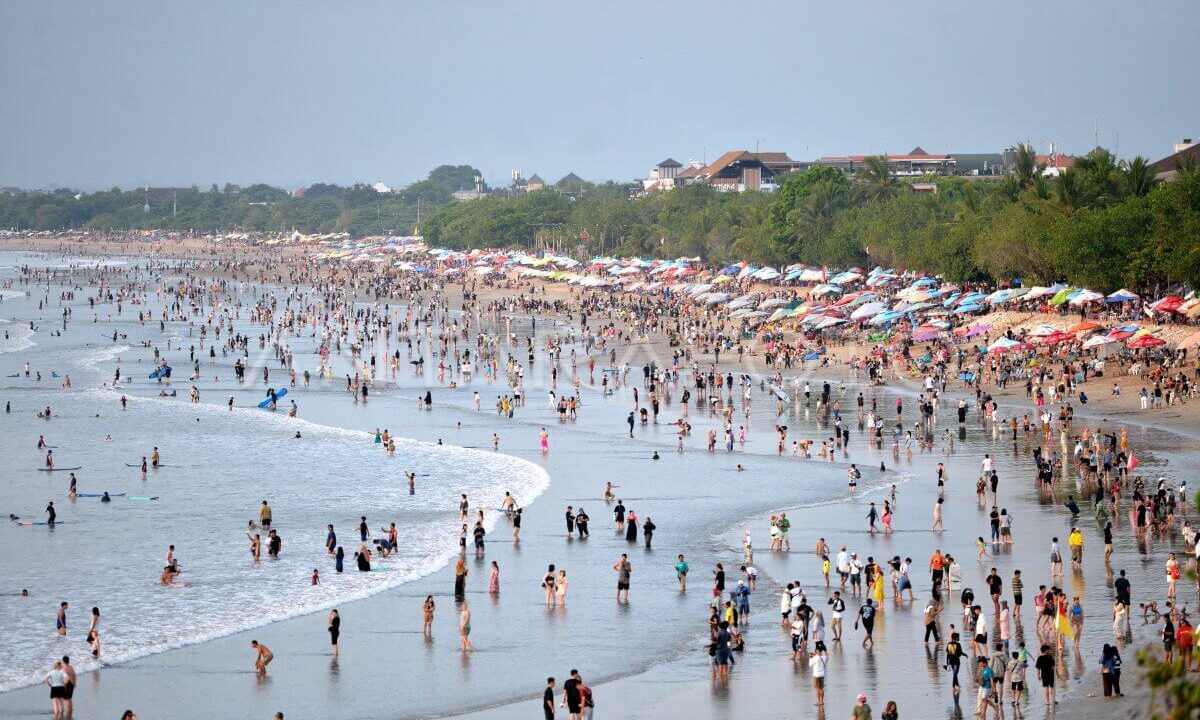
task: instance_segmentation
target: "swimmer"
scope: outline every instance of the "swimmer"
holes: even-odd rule
[[[657,451],[654,451],[651,458],[653,460],[658,460],[661,458],[660,457]]]
[[[738,464],[736,468],[737,473],[738,472],[744,472],[745,468],[742,464]]]
[[[103,503],[111,503],[111,498],[108,492],[104,491],[102,496],[100,500]]]
[[[300,439],[302,438],[301,433],[298,429],[292,439]]]

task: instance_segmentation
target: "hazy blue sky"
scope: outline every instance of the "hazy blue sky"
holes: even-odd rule
[[[368,2],[0,0],[0,185],[94,187],[263,181],[292,187],[319,181],[407,183],[441,163],[474,163],[493,184],[505,184],[513,167],[554,180],[571,170],[589,179],[640,177],[667,155],[684,162],[736,148],[783,150],[799,160],[825,154],[907,151],[918,144],[931,152],[994,152],[1018,140],[1057,141],[1069,153],[1089,150],[1097,122],[1102,145],[1158,160],[1178,138],[1199,135],[1200,3],[1188,1],[1057,0],[809,2],[617,0]]]

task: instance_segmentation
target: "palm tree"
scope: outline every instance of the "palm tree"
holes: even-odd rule
[[[1055,193],[1059,204],[1068,210],[1074,209],[1079,206],[1080,196],[1080,190],[1077,171],[1073,169],[1066,169],[1059,175],[1055,184]]]
[[[1080,190],[1080,200],[1086,203],[1103,206],[1117,200],[1122,193],[1121,168],[1114,156],[1106,150],[1099,148],[1076,160],[1072,169],[1078,174],[1078,183]]]
[[[1014,161],[1014,174],[1021,189],[1026,189],[1032,184],[1037,174],[1037,167],[1036,154],[1029,143],[1019,143],[1016,148],[1016,153]]]
[[[1177,158],[1175,162],[1175,168],[1177,175],[1182,178],[1196,172],[1197,168],[1196,156],[1194,154],[1181,158]]]
[[[841,188],[828,181],[822,181],[813,187],[807,199],[796,211],[797,226],[801,237],[811,242],[820,242],[832,231],[834,220],[837,214],[845,205],[845,195]]]
[[[896,191],[896,182],[895,177],[890,168],[886,154],[867,157],[859,174],[861,196],[868,201],[885,200],[895,196]]]
[[[1151,191],[1156,182],[1155,174],[1145,157],[1138,156],[1124,164],[1121,174],[1125,191],[1128,195],[1136,197],[1144,197]]]

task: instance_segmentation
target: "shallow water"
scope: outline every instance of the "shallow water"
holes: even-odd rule
[[[508,421],[488,409],[503,388],[477,380],[453,392],[439,384],[429,359],[423,377],[404,367],[398,377],[375,385],[368,404],[352,404],[341,379],[292,390],[305,422],[255,410],[224,410],[226,396],[241,409],[262,397],[261,367],[268,364],[273,384],[285,382],[269,353],[254,355],[247,386],[232,383],[229,356],[212,367],[202,352],[199,407],[187,404],[187,346],[197,343],[185,323],[168,324],[171,351],[153,328],[119,319],[127,348],[101,339],[112,326],[88,327],[85,301],[65,338],[51,338],[39,329],[37,348],[0,358],[6,376],[30,356],[36,369],[72,367],[76,391],[54,390],[59,380],[6,379],[3,395],[15,401],[0,448],[20,463],[0,497],[11,512],[33,516],[53,497],[66,524],[55,530],[6,528],[1,560],[19,572],[42,573],[44,582],[32,599],[2,598],[33,681],[47,660],[66,650],[81,657],[87,609],[102,605],[106,662],[150,652],[337,604],[343,615],[344,659],[333,667],[319,644],[324,616],[306,615],[255,630],[280,656],[266,684],[247,679],[246,632],[94,674],[80,688],[90,707],[106,712],[150,700],[144,688],[169,683],[178,690],[166,702],[173,717],[247,716],[287,709],[289,717],[426,717],[533,696],[546,676],[579,666],[592,684],[651,669],[649,697],[670,697],[666,684],[689,688],[688,698],[720,717],[735,706],[679,680],[708,674],[702,649],[712,564],[720,560],[735,581],[743,525],[754,533],[764,577],[798,577],[810,586],[815,563],[804,555],[816,533],[912,555],[922,565],[928,508],[903,500],[894,537],[867,539],[861,502],[845,500],[845,468],[850,459],[864,469],[863,491],[899,483],[902,498],[924,497],[938,456],[899,457],[866,448],[852,419],[852,454],[832,462],[775,457],[775,422],[790,425],[792,437],[828,437],[827,419],[795,402],[777,417],[773,400],[756,388],[748,425],[748,442],[731,453],[703,453],[704,433],[720,420],[694,408],[689,416],[696,429],[681,455],[667,422],[678,416],[678,388],[659,425],[640,426],[627,438],[628,389],[606,398],[584,378],[581,420],[561,426],[546,406],[547,365],[542,356],[529,376],[529,404]],[[527,459],[549,472],[549,486],[527,512],[521,546],[511,544],[505,520],[495,524],[485,558],[468,560],[477,653],[467,659],[457,652],[447,570],[417,579],[454,555],[459,489],[489,505],[486,494],[511,489],[526,503],[546,484],[545,475],[509,456]],[[1024,447],[1010,461],[1006,442],[979,428],[973,417],[950,462],[957,495],[970,495],[980,453],[1000,453],[1003,501],[1023,508],[1017,527],[1035,586],[1044,572],[1041,534],[1064,522],[1059,506],[1037,504]],[[395,520],[408,541],[402,575],[335,576],[322,548],[325,521],[335,522],[344,547],[352,543],[358,515],[366,513],[374,528]],[[164,499],[151,504],[66,501],[65,486],[33,470],[42,460],[34,445],[40,432],[56,445],[59,465],[82,465],[80,490],[139,488],[138,470],[124,467],[159,445],[168,466],[146,481]],[[859,681],[889,692],[911,667],[910,637],[888,634],[885,647],[868,658],[849,647],[837,665],[850,700]],[[597,499],[606,479],[615,482],[626,505],[660,525],[653,552],[614,534],[608,508]],[[284,558],[252,565],[242,532],[263,497],[269,498],[284,539]],[[368,440],[375,427],[424,441],[490,448],[492,431],[501,434],[500,455],[413,444],[389,460]],[[767,559],[765,512],[795,507],[795,555]],[[956,500],[946,544],[964,557],[981,525],[972,501]],[[549,561],[568,570],[572,585],[567,609],[546,610],[537,584]],[[159,385],[145,379],[152,353],[137,343],[150,338],[175,365],[177,398],[158,399]],[[750,641],[760,663],[791,667],[774,627],[755,628]],[[154,584],[167,542],[175,542],[190,588],[167,589]],[[612,564],[625,551],[635,566],[632,605],[614,606]],[[592,538],[566,540],[561,513],[568,503],[592,514]],[[419,641],[419,600],[428,592],[440,599],[435,641]],[[110,380],[118,363],[135,380],[121,389],[133,399],[123,414],[112,390],[81,390]],[[72,600],[73,637],[58,642],[51,631],[59,596]],[[692,563],[691,592],[680,594],[671,567],[678,552]],[[32,689],[0,696],[0,707],[18,712],[43,694]],[[401,468],[432,472],[413,499],[403,490]],[[1143,454],[1147,470],[1172,476],[1171,453]],[[308,339],[292,338],[299,369],[316,368]],[[501,595],[486,594],[487,562],[502,565]],[[1100,603],[1106,586],[1089,568],[1088,601]],[[413,398],[433,387],[435,412],[416,411]],[[132,604],[154,614],[155,628],[118,608]],[[894,407],[893,389],[867,391],[885,411]],[[537,452],[537,431],[545,425],[552,435],[549,456]],[[64,414],[47,424],[31,414],[48,403]],[[764,582],[754,603],[772,609],[774,588]],[[1134,586],[1149,585],[1160,572],[1147,562]],[[411,578],[416,578],[365,602],[344,602]],[[37,312],[35,297],[24,318],[57,318],[57,309]],[[1131,562],[1148,548],[1127,542],[1121,558]],[[307,581],[313,566],[321,567],[323,584],[315,593]],[[605,710],[622,708],[622,699],[606,689]],[[88,573],[75,579],[71,564],[81,554]],[[238,329],[254,338],[264,329],[244,322]],[[472,410],[471,391],[482,394],[483,413]],[[155,643],[163,627],[176,634],[170,642]],[[809,370],[819,379],[835,379],[830,371]],[[342,357],[334,376],[352,371]],[[1135,429],[1135,448],[1150,439]],[[88,581],[104,589],[89,595]]]

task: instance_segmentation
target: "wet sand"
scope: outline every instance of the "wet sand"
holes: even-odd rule
[[[792,664],[775,615],[775,583],[799,578],[821,608],[819,566],[809,550],[818,535],[883,559],[897,553],[913,557],[917,598],[928,593],[928,578],[921,571],[936,539],[927,532],[937,454],[892,461],[890,452],[868,452],[855,429],[850,456],[835,463],[774,458],[773,401],[757,390],[748,446],[731,454],[702,452],[703,433],[714,422],[693,411],[696,432],[682,457],[666,427],[638,429],[635,441],[622,440],[629,397],[603,399],[585,385],[584,413],[576,425],[559,425],[545,406],[545,388],[531,382],[529,406],[510,422],[487,410],[473,413],[467,392],[436,391],[433,413],[410,411],[417,389],[433,382],[405,377],[349,416],[339,393],[303,400],[306,419],[363,428],[384,425],[403,437],[489,448],[491,432],[500,426],[501,451],[541,463],[552,477],[550,489],[526,512],[520,547],[506,543],[503,521],[490,538],[486,560],[497,559],[503,568],[500,599],[486,597],[486,566],[470,558],[476,653],[465,660],[457,653],[448,569],[383,594],[345,605],[341,662],[330,664],[321,612],[81,676],[76,706],[115,716],[126,706],[151,706],[174,717],[265,716],[281,708],[291,717],[421,717],[487,708],[487,717],[529,717],[545,676],[578,667],[596,690],[600,710],[628,716],[771,717],[812,708],[807,669]],[[1027,599],[1045,578],[1048,535],[1057,532],[1065,541],[1066,511],[1037,497],[1029,470],[1028,450],[1021,446],[1014,461],[1005,438],[994,440],[976,424],[973,411],[966,440],[949,460],[953,479],[942,546],[962,559],[964,578],[982,595],[983,568],[971,563],[973,538],[986,531],[986,517],[975,505],[973,482],[980,452],[992,451],[1001,463],[1001,501],[1017,516],[1015,552],[996,558],[1006,585],[1014,566],[1026,571]],[[934,716],[954,717],[946,673],[939,673],[919,642],[921,601],[883,610],[874,653],[862,652],[848,622],[846,647],[831,653],[828,714],[844,714],[858,691],[867,691],[877,712],[887,697],[899,700],[902,712],[933,700]],[[723,561],[734,579],[743,527],[755,537],[761,577],[747,643],[728,689],[709,683],[705,620],[711,563]],[[1083,578],[1067,573],[1068,591],[1081,591],[1089,617],[1082,655],[1067,665],[1072,683],[1091,669],[1106,629],[1107,587],[1095,528],[1087,523],[1089,554]],[[863,502],[877,493],[845,499],[845,463],[854,460],[877,486],[903,477],[870,472],[882,460],[913,477],[901,485],[895,536],[866,536]],[[620,483],[626,504],[655,518],[659,530],[652,553],[616,537],[599,493],[608,478]],[[1195,452],[1194,441],[1131,428],[1133,446],[1144,460],[1144,474],[1175,476],[1182,454]],[[1126,526],[1119,534],[1116,566],[1134,571],[1135,604],[1143,593],[1161,597],[1161,551],[1133,543]],[[557,562],[571,572],[572,588],[567,610],[546,612],[537,583],[546,562]],[[791,507],[793,553],[772,557],[766,550],[766,514]],[[629,552],[635,564],[633,602],[626,609],[612,603],[612,563],[619,552]],[[279,657],[265,683],[254,682],[247,646],[250,636],[262,638]],[[567,541],[561,510],[584,503],[593,517],[592,539]],[[6,713],[43,712],[44,687],[0,695]],[[439,595],[440,610],[432,644],[419,635],[419,603],[427,592]],[[792,406],[786,421],[800,437],[824,437],[815,413]],[[684,551],[692,565],[692,587],[681,597],[669,566]],[[545,424],[551,431],[552,452],[543,459],[536,450],[536,430]],[[891,388],[866,391],[885,409],[892,406]],[[1088,692],[1086,686],[1063,696],[1067,705]],[[169,687],[170,697],[154,697],[146,688]],[[820,380],[836,375],[837,369],[816,372]],[[958,604],[953,598],[944,617],[949,620]],[[912,675],[918,657],[926,672]],[[647,460],[656,448],[664,459]]]

